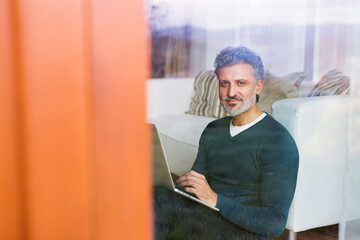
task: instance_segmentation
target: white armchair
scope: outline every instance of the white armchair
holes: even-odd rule
[[[275,102],[272,107],[272,116],[286,127],[296,141],[299,151],[300,156],[298,178],[296,190],[292,205],[289,214],[286,228],[290,230],[290,239],[296,239],[296,232],[323,226],[335,224],[340,222],[343,203],[342,199],[343,195],[343,182],[346,163],[347,141],[347,105],[349,98],[346,96],[330,96],[326,97],[319,97],[286,99]]]

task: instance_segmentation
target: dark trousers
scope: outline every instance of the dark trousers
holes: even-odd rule
[[[223,218],[219,213],[191,200],[178,195],[175,193],[161,187],[155,187],[154,199],[155,217],[155,239],[159,240],[168,239],[179,239],[214,240],[218,239],[225,240],[235,239],[240,240],[253,240],[257,239],[255,234],[242,229]]]

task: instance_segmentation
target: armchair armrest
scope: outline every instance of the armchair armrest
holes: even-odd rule
[[[300,156],[298,177],[296,191],[290,211],[286,228],[295,232],[301,231],[313,228],[339,223],[342,209],[343,180],[346,163],[347,137],[347,108],[349,97],[345,96],[329,96],[327,97],[319,97],[286,99],[275,102],[272,107],[272,111],[273,117],[281,123],[290,133],[293,137],[298,147]]]

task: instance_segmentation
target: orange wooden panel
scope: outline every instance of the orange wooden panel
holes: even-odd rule
[[[96,133],[98,181],[99,187],[98,193],[99,215],[99,239],[113,240],[118,239],[151,239],[151,197],[150,176],[149,133],[145,123],[145,80],[148,76],[148,52],[145,33],[145,22],[143,2],[139,0],[127,1],[113,1],[94,0],[93,10],[94,24],[93,32],[94,46],[94,54],[96,114]]]
[[[16,31],[13,13],[13,7],[10,1],[0,1],[0,92],[0,213],[0,239],[20,240],[24,238],[23,224],[24,216],[21,208],[23,205],[21,194],[23,189],[21,183],[21,169],[19,163],[19,157],[20,155],[18,147],[19,142],[17,125],[18,121],[16,94],[16,73],[15,69],[16,61],[16,53],[14,39]]]
[[[54,240],[109,239],[151,239],[151,201],[149,143],[149,132],[145,123],[145,79],[148,75],[148,58],[143,10],[143,3],[138,0],[125,4],[118,1],[62,0],[46,1],[2,0],[0,7],[0,34],[5,37],[0,37],[0,77],[2,86],[0,90],[0,208],[0,239]]]
[[[19,90],[21,96],[22,122],[24,149],[24,159],[27,217],[27,238],[37,240],[71,240],[92,239],[96,234],[95,222],[92,209],[94,193],[90,185],[92,177],[92,164],[93,160],[92,149],[93,132],[91,128],[93,119],[90,109],[93,107],[90,93],[91,80],[88,71],[88,42],[90,36],[86,36],[84,18],[84,3],[80,0],[68,0],[44,1],[40,0],[23,1],[17,3],[20,29],[19,42],[21,53],[20,70],[21,74]]]

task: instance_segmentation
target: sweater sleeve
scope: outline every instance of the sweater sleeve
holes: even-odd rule
[[[289,136],[280,135],[276,137],[267,143],[263,143],[258,153],[260,169],[260,204],[256,206],[250,205],[245,205],[230,198],[224,196],[218,195],[218,199],[216,207],[220,209],[220,214],[226,219],[242,228],[260,235],[265,235],[269,237],[277,237],[282,233],[285,227],[290,206],[294,195],[297,177],[298,163],[299,157],[297,148],[293,139]]]
[[[192,167],[192,170],[204,175],[207,179],[207,159],[205,141],[206,136],[205,131],[205,129],[201,136],[199,142],[199,144],[197,156],[194,163]]]

